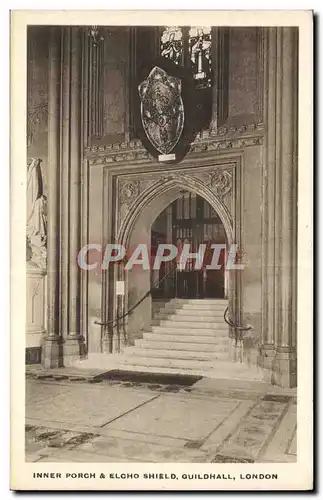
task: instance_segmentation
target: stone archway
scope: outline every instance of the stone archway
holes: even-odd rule
[[[199,195],[207,201],[215,210],[218,214],[224,226],[227,236],[229,245],[234,242],[235,233],[232,221],[232,217],[227,208],[211,188],[201,180],[191,176],[175,174],[164,177],[142,192],[132,204],[125,218],[124,218],[116,235],[120,244],[128,245],[130,235],[138,219],[144,212],[147,208],[156,212],[155,219],[162,210],[166,208],[168,204],[175,200],[183,189]],[[161,208],[159,206],[158,202],[160,202]],[[159,213],[155,211],[159,209]]]
[[[115,227],[116,240],[127,247],[135,247],[139,244],[146,244],[150,247],[151,231],[151,226],[160,213],[171,203],[178,198],[181,190],[190,191],[202,197],[212,206],[219,216],[224,227],[228,245],[235,243],[235,230],[232,220],[232,216],[220,197],[202,180],[186,175],[173,174],[158,180],[139,193],[131,204],[124,218],[120,222],[119,227]],[[150,287],[150,271],[144,270],[139,266],[130,271],[126,271],[120,267],[114,275],[114,280],[125,281],[125,294],[121,309],[119,304],[118,311],[123,313],[129,310],[143,297]],[[135,312],[127,317],[125,324],[126,344],[132,344],[136,338],[140,337],[142,331],[150,327],[151,321],[151,297],[147,296],[136,308]],[[240,287],[233,272],[229,279],[228,288],[228,297],[231,311],[235,315],[237,295],[240,301]]]

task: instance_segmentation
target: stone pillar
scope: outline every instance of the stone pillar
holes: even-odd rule
[[[173,239],[173,229],[172,225],[173,219],[172,209],[172,205],[169,205],[166,210],[166,242],[168,243],[172,243]],[[166,278],[165,283],[165,288],[166,296],[169,297],[173,288],[174,279],[172,275],[170,278]],[[173,264],[172,262],[169,262],[165,264],[165,272],[168,273],[170,272]]]
[[[297,130],[298,126],[297,109],[298,76],[297,71],[298,44],[296,31],[292,28],[271,28],[266,30],[265,45],[265,80],[264,91],[265,101],[264,114],[266,130],[263,170],[263,239],[262,294],[262,342],[259,361],[264,371],[264,379],[278,385],[285,387],[292,387],[296,385],[296,296],[295,289],[297,266],[296,252],[297,242]]]
[[[264,118],[266,125],[266,133],[264,143],[264,155],[262,185],[263,189],[262,220],[263,233],[262,252],[263,257],[262,274],[262,342],[259,362],[263,369],[264,380],[271,382],[272,371],[271,373],[273,359],[275,356],[275,341],[274,337],[275,325],[275,224],[275,193],[276,189],[275,182],[276,156],[276,80],[281,75],[276,72],[281,69],[277,67],[277,28],[267,28],[264,32],[265,37],[264,44],[264,93],[265,99],[264,114]]]
[[[292,387],[296,385],[296,295],[295,290],[297,263],[296,257],[297,237],[297,118],[297,93],[298,77],[297,70],[298,44],[296,31],[291,28],[272,28],[265,30],[264,51],[265,57],[264,94],[265,98],[264,115],[266,130],[263,169],[263,197],[262,214],[263,226],[262,305],[262,343],[260,351],[259,361],[264,371],[264,379],[281,386]]]
[[[47,278],[47,334],[44,338],[42,349],[42,363],[45,368],[52,368],[61,366],[62,361],[61,350],[61,339],[59,331],[59,241],[60,241],[59,224],[60,148],[60,85],[61,77],[60,73],[61,53],[61,28],[50,28],[49,55],[49,77],[48,100],[48,201],[47,205],[48,215],[47,254],[47,266],[48,271]]]
[[[60,261],[60,321],[61,335],[65,341],[68,334],[69,326],[69,305],[68,301],[69,287],[69,281],[68,277],[69,267],[69,189],[70,163],[70,130],[71,126],[70,119],[71,104],[70,99],[70,60],[71,28],[64,27],[62,37],[62,68],[61,117],[61,177],[60,200],[60,246],[61,250]]]
[[[137,63],[136,59],[137,41],[136,42],[137,34],[137,27],[129,27],[126,35],[128,38],[127,48],[126,71],[127,78],[126,81],[126,100],[125,131],[125,140],[129,141],[134,138],[135,134],[135,108],[136,94],[137,90],[134,82],[136,81]]]
[[[281,54],[281,114],[280,145],[277,155],[276,176],[280,185],[280,205],[276,220],[280,220],[277,246],[278,258],[276,266],[279,270],[277,292],[279,302],[277,327],[275,343],[276,347],[276,355],[273,365],[273,382],[281,386],[292,387],[297,385],[295,331],[296,325],[295,288],[294,284],[296,279],[297,265],[295,248],[297,243],[296,227],[295,220],[297,214],[295,201],[297,177],[297,95],[298,77],[297,66],[298,48],[297,31],[292,28],[279,28],[279,39]]]
[[[81,29],[77,27],[72,27],[70,45],[71,49],[70,62],[70,137],[69,174],[69,201],[68,205],[69,211],[69,243],[68,247],[69,251],[68,282],[68,331],[64,346],[64,366],[68,365],[74,362],[79,357],[82,352],[83,340],[80,330],[81,283],[80,274],[80,270],[77,260],[81,242],[81,132],[81,82],[82,78],[81,65]]]
[[[229,50],[229,29],[222,27],[212,27],[212,65],[213,69],[212,98],[212,114],[210,127],[213,132],[216,133],[219,127],[224,123],[228,116],[228,95],[229,85],[228,72]]]

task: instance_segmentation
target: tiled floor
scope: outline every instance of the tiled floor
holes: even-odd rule
[[[85,380],[38,380],[28,377],[26,384],[26,460],[33,462],[296,462],[296,401],[293,391],[283,391],[259,382],[236,382],[202,379],[191,387],[163,386],[156,384],[134,385],[122,383],[103,382],[99,384],[92,384]]]

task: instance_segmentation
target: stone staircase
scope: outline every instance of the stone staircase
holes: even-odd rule
[[[224,312],[227,305],[227,300],[215,299],[174,299],[164,305],[154,317],[151,330],[144,333],[142,339],[136,340],[134,346],[126,347],[123,354],[122,364],[124,368],[139,370],[139,366],[144,371],[147,367],[156,371],[172,370],[181,371],[194,371],[203,372],[207,370],[213,370],[222,362],[228,362],[228,326],[224,320]]]
[[[229,331],[223,317],[227,304],[227,300],[207,299],[174,299],[162,305],[158,313],[155,308],[151,329],[143,333],[143,338],[136,340],[134,346],[125,347],[123,354],[116,354],[93,353],[88,355],[87,359],[77,361],[74,366],[79,369],[100,371],[119,370],[152,373],[187,374],[216,379],[223,379],[253,381],[262,381],[262,373],[257,367],[249,366],[241,362],[234,362],[229,359]]]

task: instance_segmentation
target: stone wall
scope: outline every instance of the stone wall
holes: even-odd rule
[[[38,214],[32,215],[30,211],[38,211],[38,205],[41,205],[40,209],[42,213],[48,192],[47,171],[48,152],[47,148],[48,98],[48,31],[45,27],[28,27],[27,36],[27,148],[28,175],[32,168],[32,158],[37,164],[34,172],[27,176],[27,218],[31,217],[27,225],[27,237],[35,233],[31,238],[32,242],[28,239],[27,250],[27,263],[26,284],[27,288],[26,321],[26,364],[40,363],[42,338],[46,330],[46,271],[45,248],[41,248],[42,253],[38,253],[39,235],[33,226],[38,224]],[[36,200],[40,193],[41,189],[42,201]],[[46,217],[43,213],[44,220],[46,225]],[[46,227],[41,232],[46,232]],[[36,247],[32,246],[36,242]]]
[[[74,348],[83,334],[88,335],[90,352],[102,349],[102,335],[106,331],[94,325],[95,318],[105,322],[109,317],[102,317],[102,311],[110,310],[109,315],[116,315],[114,282],[118,277],[112,273],[104,274],[99,268],[90,272],[84,281],[75,263],[75,254],[83,242],[106,244],[119,237],[114,232],[116,218],[120,217],[115,199],[117,186],[109,176],[113,169],[118,170],[118,177],[129,173],[132,166],[140,174],[148,174],[159,168],[138,140],[129,140],[131,76],[132,69],[130,43],[133,32],[129,27],[105,28],[100,72],[95,73],[92,59],[86,59],[85,48],[91,58],[90,41],[86,31],[76,27],[57,28],[31,27],[28,31],[28,125],[27,157],[41,159],[41,174],[45,196],[49,186],[54,186],[50,198],[51,228],[51,247],[47,249],[53,264],[53,273],[48,275],[48,298],[52,326],[49,328],[52,347],[60,335],[73,347],[72,360],[79,354]],[[231,209],[232,227],[239,220],[236,237],[241,243],[245,268],[242,279],[241,321],[252,325],[253,329],[245,336],[244,357],[248,363],[255,364],[260,344],[262,345],[264,369],[275,372],[274,380],[281,385],[294,385],[296,378],[296,308],[293,284],[296,280],[295,260],[296,220],[296,191],[295,170],[297,166],[297,88],[297,33],[287,28],[268,29],[264,34],[260,28],[232,28],[229,33],[228,120],[217,128],[203,130],[196,138],[187,157],[177,166],[161,167],[160,175],[190,166],[194,169],[190,175],[197,182],[207,183],[209,178],[201,179],[200,160],[211,166],[218,159],[239,158],[241,172],[236,169],[234,181],[239,187],[239,202],[233,196]],[[93,107],[87,92],[93,83],[93,71],[95,75],[102,76],[101,87],[96,87],[94,116],[101,121],[95,129],[99,139],[97,144],[88,132]],[[149,278],[145,276],[136,291],[130,282],[129,307],[149,285]],[[137,315],[138,322],[130,327],[135,337],[140,329],[147,327],[148,316],[145,311]],[[151,214],[147,213],[147,223],[139,239],[150,242]],[[276,357],[273,365],[265,351]],[[177,174],[174,183],[181,184],[181,175]],[[262,112],[263,107],[267,113],[264,127]],[[49,33],[53,34],[53,43],[48,43]],[[267,62],[263,73],[262,56]],[[105,305],[113,303],[112,311]],[[276,273],[272,277],[273,262]],[[87,83],[81,80],[87,74]],[[212,114],[218,107],[212,106]],[[51,111],[48,115],[47,102]],[[57,301],[57,291],[61,302]]]
[[[229,117],[229,121],[243,123],[245,124],[254,122],[257,108],[257,28],[245,27],[247,28],[231,28],[229,39]]]
[[[48,30],[43,27],[28,27],[27,38],[27,140],[27,158],[41,158],[42,162],[41,166],[43,176],[45,193],[47,190],[47,130],[48,112],[47,108],[48,104]]]
[[[103,84],[104,98],[104,120],[103,124],[104,136],[113,136],[117,134],[124,134],[126,130],[126,126],[128,110],[128,83],[127,79],[128,69],[127,65],[129,54],[129,32],[130,28],[126,27],[110,27],[104,30],[104,80]]]
[[[262,146],[252,148],[244,150],[243,206],[244,204],[243,221],[243,262],[245,266],[243,273],[243,321],[244,325],[252,325],[252,330],[245,332],[244,338],[243,353],[244,359],[248,364],[257,365],[257,359],[261,342],[261,323],[262,307],[261,298],[262,246]]]

